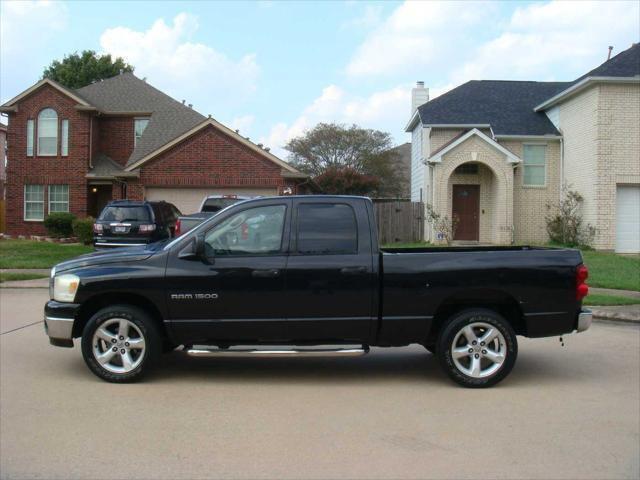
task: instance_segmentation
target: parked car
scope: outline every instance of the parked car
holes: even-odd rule
[[[181,215],[178,219],[176,227],[176,236],[182,235],[225,208],[236,203],[249,199],[254,197],[232,195],[212,195],[205,197],[201,205],[199,212],[187,215]]]
[[[181,213],[172,203],[162,202],[119,200],[110,202],[104,208],[94,224],[94,247],[101,248],[139,246],[174,237],[177,219]]]
[[[368,198],[340,196],[263,197],[236,204],[167,244],[160,243],[114,252],[93,253],[56,265],[51,273],[51,300],[45,305],[45,328],[53,346],[73,347],[73,338],[81,338],[82,354],[89,369],[99,377],[112,383],[138,380],[153,364],[160,353],[182,345],[186,354],[197,357],[236,355],[270,356],[337,355],[351,356],[367,353],[370,346],[391,347],[419,343],[437,355],[440,365],[453,380],[467,387],[486,387],[498,383],[513,369],[519,349],[516,336],[545,337],[589,329],[592,313],[582,308],[582,299],[588,294],[587,270],[577,249],[537,247],[379,248],[373,205]],[[313,348],[322,345],[336,345],[332,348]],[[239,345],[261,347],[237,349]],[[274,345],[290,345],[275,350]]]

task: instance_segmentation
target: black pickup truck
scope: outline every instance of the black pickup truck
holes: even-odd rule
[[[378,246],[373,206],[368,198],[341,196],[290,196],[248,200],[229,207],[181,237],[145,246],[90,254],[59,264],[51,271],[51,299],[45,306],[45,328],[53,346],[73,347],[73,339],[80,337],[83,356],[92,373],[109,382],[135,381],[150,368],[160,354],[180,347],[192,356],[250,355],[255,356],[317,355],[359,355],[368,352],[370,346],[391,347],[418,343],[437,355],[442,368],[455,381],[467,387],[485,387],[497,383],[513,369],[517,354],[517,334],[529,337],[556,336],[589,328],[592,314],[582,308],[582,299],[587,293],[587,272],[579,251],[568,249],[509,247],[383,249]]]

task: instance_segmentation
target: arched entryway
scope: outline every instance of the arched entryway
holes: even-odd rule
[[[504,154],[493,148],[481,139],[472,137],[465,142],[443,156],[441,163],[437,164],[434,170],[435,192],[434,205],[437,211],[451,219],[458,216],[458,226],[453,240],[497,244],[511,244],[513,236],[513,167]]]

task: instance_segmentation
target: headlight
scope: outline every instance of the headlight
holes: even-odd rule
[[[53,277],[53,293],[52,298],[57,301],[62,302],[73,302],[75,297],[76,292],[79,286],[79,278],[77,275],[69,274],[65,274]]]

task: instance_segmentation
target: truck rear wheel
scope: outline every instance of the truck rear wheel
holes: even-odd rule
[[[436,352],[440,363],[445,372],[456,382],[465,387],[478,388],[488,387],[494,385],[506,377],[512,369],[516,360],[518,347],[516,335],[510,324],[500,315],[492,310],[484,309],[468,309],[456,314],[441,331],[438,340]]]
[[[150,316],[140,309],[129,305],[117,305],[99,310],[85,325],[82,336],[82,351],[85,362],[91,371],[97,376],[106,381],[117,383],[126,383],[136,381],[146,373],[155,361],[162,350],[162,340],[157,328]]]

